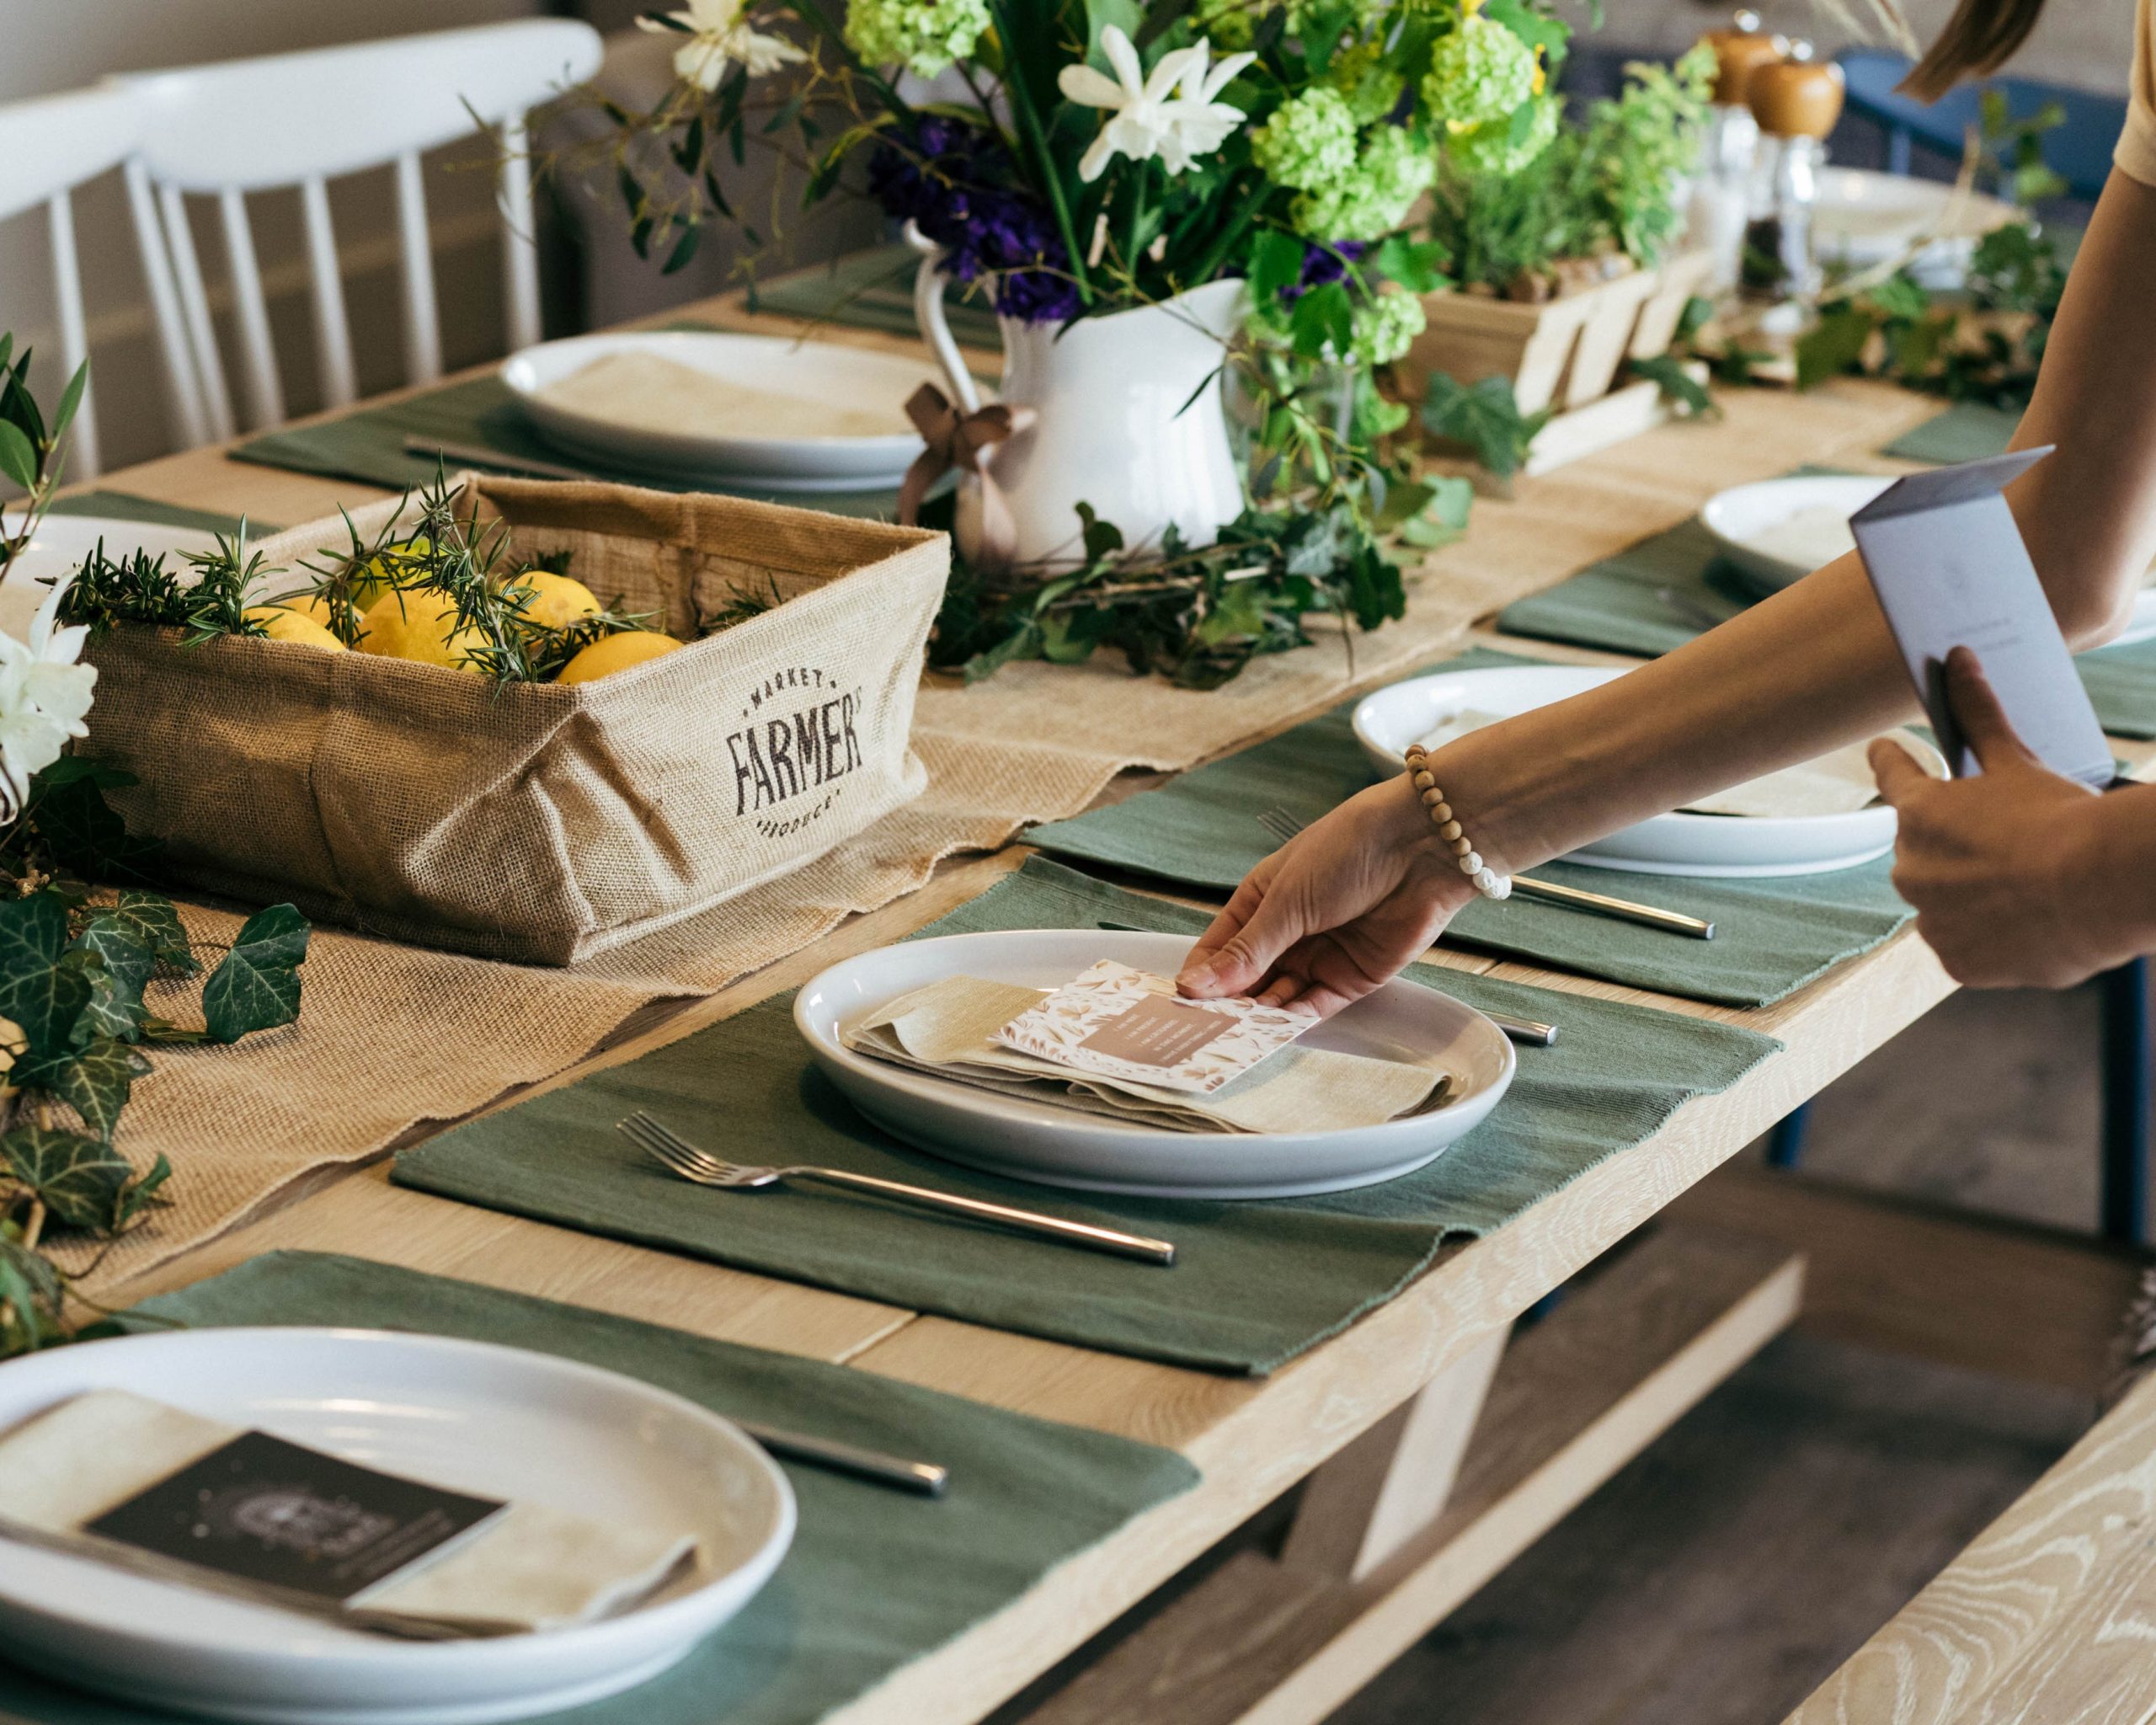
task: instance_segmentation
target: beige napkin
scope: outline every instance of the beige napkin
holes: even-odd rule
[[[910,428],[899,403],[848,403],[760,389],[646,351],[630,350],[604,355],[538,392],[542,399],[565,409],[632,428],[709,437],[858,437],[905,435]]]
[[[535,1503],[512,1502],[467,1535],[360,1592],[347,1605],[370,1616],[471,1625],[488,1632],[554,1628],[598,1620],[637,1602],[667,1579],[696,1551],[692,1536],[600,1519]],[[0,1529],[11,1523],[36,1534],[73,1541],[124,1563],[140,1554],[81,1534],[81,1526],[243,1434],[241,1429],[120,1390],[98,1390],[76,1397],[0,1435]],[[220,1576],[221,1591],[243,1585]]]
[[[1256,1068],[1208,1095],[1181,1092],[1074,1071],[995,1043],[995,1033],[1049,991],[960,975],[896,998],[842,1033],[846,1047],[870,1057],[981,1087],[1166,1130],[1266,1134],[1335,1130],[1378,1124],[1435,1104],[1450,1078],[1441,1068],[1295,1046],[1281,1050]]]
[[[1799,764],[1732,787],[1686,805],[1686,812],[1754,818],[1801,818],[1849,814],[1867,807],[1877,799],[1876,783],[1866,760],[1870,738]],[[1433,752],[1454,739],[1500,721],[1506,716],[1470,710],[1454,715],[1421,740]],[[1920,740],[1904,730],[1883,734],[1903,745],[1929,772],[1935,764]]]

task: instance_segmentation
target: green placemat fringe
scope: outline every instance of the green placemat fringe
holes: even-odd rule
[[[339,1255],[280,1252],[146,1305],[141,1311],[192,1326],[332,1325],[406,1331],[512,1345],[626,1373],[728,1415],[941,1461],[953,1471],[947,1494],[933,1502],[812,1468],[784,1464],[801,1512],[795,1542],[771,1581],[737,1617],[670,1671],[626,1694],[547,1717],[563,1725],[810,1725],[1023,1594],[1054,1567],[1196,1482],[1197,1471],[1179,1455],[1129,1439],[1011,1413],[867,1372],[734,1344],[581,1308]],[[0,1665],[0,1714],[39,1725],[131,1725],[174,1716],[97,1698]]]
[[[1879,452],[1891,457],[1945,465],[1984,458],[2005,452],[2021,418],[2020,412],[1971,402],[1960,402],[1883,446]]]
[[[1476,1007],[1559,1024],[1555,1048],[1520,1050],[1516,1081],[1491,1119],[1418,1172],[1359,1191],[1258,1203],[1099,1199],[980,1173],[903,1148],[860,1117],[812,1068],[784,997],[766,1001],[632,1061],[451,1131],[398,1157],[396,1181],[458,1199],[924,1311],[1185,1366],[1257,1374],[1272,1370],[1392,1296],[1428,1266],[1444,1237],[1494,1230],[1595,1166],[1651,1137],[1689,1097],[1725,1089],[1780,1045],[1769,1037],[1703,1019],[1420,965],[1409,976]],[[1177,1264],[1164,1270],[811,1192],[754,1195],[691,1192],[637,1153],[612,1127],[637,1108],[648,1108],[717,1155],[766,1162],[781,1145],[787,1159],[852,1168],[1164,1236],[1177,1243]],[[922,937],[993,929],[1126,927],[1195,935],[1207,916],[1032,857],[1021,870],[921,932]]]
[[[233,532],[239,525],[239,518],[221,512],[199,510],[118,491],[99,489],[61,499],[51,505],[50,513],[59,515],[104,517],[215,532]],[[248,518],[249,534],[258,537],[278,531],[275,525]]]
[[[902,243],[866,249],[821,264],[808,266],[754,287],[749,309],[910,337],[920,335],[912,296],[919,255]],[[994,351],[1001,348],[1001,329],[993,311],[953,280],[946,286],[945,318],[958,344]]]

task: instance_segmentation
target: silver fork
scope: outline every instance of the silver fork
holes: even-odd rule
[[[714,1189],[750,1191],[771,1188],[788,1179],[812,1179],[938,1211],[991,1223],[1022,1233],[1166,1267],[1175,1263],[1176,1247],[1171,1242],[842,1170],[809,1166],[760,1167],[730,1163],[694,1146],[641,1109],[616,1123],[616,1130],[678,1177]]]
[[[1513,889],[1520,895],[1629,921],[1697,939],[1711,940],[1716,930],[1713,922],[1680,913],[1518,874],[1513,879]],[[1299,835],[1307,825],[1283,808],[1267,809],[1259,818],[1260,824],[1276,841],[1283,845]]]

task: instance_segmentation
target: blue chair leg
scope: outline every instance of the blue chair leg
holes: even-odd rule
[[[1803,1104],[1793,1110],[1775,1124],[1769,1136],[1767,1152],[1768,1166],[1787,1169],[1796,1166],[1801,1155],[1808,1122],[1808,1104]]]
[[[2143,1244],[2147,1237],[2148,1148],[2151,1119],[2151,1059],[2148,960],[2137,958],[2099,978],[2101,1001],[2102,1147],[2100,1228],[2105,1239],[2132,1244]]]

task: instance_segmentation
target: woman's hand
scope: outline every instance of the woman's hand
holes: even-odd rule
[[[1983,770],[1980,777],[1952,781],[1933,780],[1901,746],[1884,739],[1872,744],[1869,756],[1882,795],[1899,813],[1894,886],[1919,914],[1917,928],[1956,981],[1976,987],[2068,986],[2132,956],[2133,918],[2104,863],[2104,797],[2047,768],[2016,736],[1973,652],[1958,647],[1946,662],[1947,692],[1955,716]]]
[[[1362,793],[1337,807],[1257,866],[1194,946],[1177,981],[1182,994],[1201,997],[1254,993],[1274,1005],[1300,999],[1326,1017],[1378,987],[1424,952],[1455,912],[1476,895],[1460,873],[1404,775]]]

